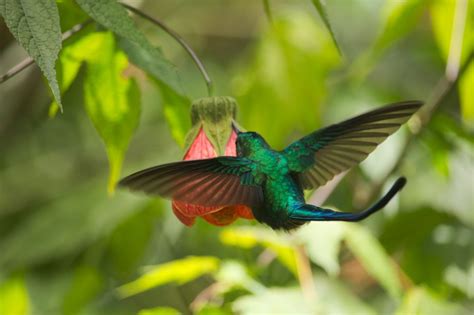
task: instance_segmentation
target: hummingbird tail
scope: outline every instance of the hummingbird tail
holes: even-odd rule
[[[313,205],[305,204],[293,210],[290,216],[293,219],[305,221],[351,221],[353,222],[362,220],[381,209],[394,197],[396,193],[402,189],[405,186],[407,179],[401,176],[392,186],[390,190],[380,199],[373,205],[364,211],[357,213],[350,213],[334,211],[335,210],[321,208]]]

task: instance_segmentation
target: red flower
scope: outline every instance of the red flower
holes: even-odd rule
[[[182,223],[188,226],[193,226],[196,217],[201,217],[211,224],[218,226],[224,226],[233,223],[237,218],[254,219],[251,209],[244,205],[222,206],[206,206],[191,204],[173,200],[172,205],[173,212]],[[213,145],[206,134],[201,121],[201,124],[198,132],[188,149],[183,160],[191,160],[217,157],[218,155]],[[232,120],[228,120],[228,124],[232,131],[225,147],[224,156],[236,156],[236,144],[237,134],[232,124]],[[205,108],[208,112],[210,107],[214,110],[219,109],[216,105],[221,98],[212,98],[211,106]],[[202,103],[192,109],[199,112],[203,108]],[[231,99],[233,105],[236,103]],[[235,113],[235,109],[231,112]],[[222,117],[225,119],[226,115]]]

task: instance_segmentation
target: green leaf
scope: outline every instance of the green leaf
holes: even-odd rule
[[[303,243],[304,243],[308,253],[309,258],[315,263],[322,267],[328,274],[334,276],[338,274],[340,270],[339,260],[338,260],[341,243],[344,238],[346,224],[339,222],[332,222],[329,224],[326,222],[313,222],[300,228],[296,233],[296,237]]]
[[[233,93],[239,104],[239,121],[246,129],[256,131],[264,135],[269,144],[275,148],[282,148],[290,142],[317,129],[321,125],[322,115],[322,106],[326,100],[327,92],[326,83],[329,73],[340,64],[340,58],[328,32],[307,12],[290,10],[284,17],[279,17],[274,19],[273,27],[263,34],[262,39],[258,44],[253,60],[235,80]]]
[[[342,56],[342,52],[339,45],[331,25],[327,11],[326,6],[325,0],[312,0],[312,2],[317,10],[320,16],[326,27],[330,33],[333,41],[340,55],[341,54]]]
[[[471,130],[474,129],[472,126],[474,126],[474,90],[472,86],[474,79],[474,62],[471,62],[464,74],[460,79],[459,84],[460,98],[461,104],[461,109],[462,117],[466,126],[471,126]]]
[[[170,307],[156,307],[156,308],[140,310],[137,315],[178,315],[182,314],[182,313],[175,309]]]
[[[103,286],[103,278],[97,269],[84,265],[75,269],[71,285],[65,295],[62,308],[65,315],[70,315],[79,314],[82,309],[99,293]]]
[[[155,57],[155,50],[150,50],[143,46],[137,45],[125,38],[119,37],[118,42],[120,46],[129,57],[131,62],[149,75],[157,85],[160,91],[164,114],[167,121],[170,127],[173,138],[182,146],[184,146],[186,134],[191,127],[189,116],[189,112],[191,101],[179,90],[168,84],[163,79],[162,75],[164,66],[163,59]]]
[[[317,310],[316,314],[353,314],[376,315],[377,313],[374,309],[345,286],[344,283],[336,278],[326,276],[320,273],[316,273],[314,277],[314,281],[317,300],[314,302]]]
[[[396,298],[400,297],[402,290],[402,286],[398,276],[397,270],[393,261],[379,242],[367,229],[360,225],[354,224],[346,224],[345,240],[349,248],[361,263],[369,274],[379,281],[380,284],[389,292],[392,297]]]
[[[107,235],[121,222],[139,207],[143,207],[141,199],[131,198],[130,194],[117,194],[112,198],[106,198],[100,188],[102,183],[89,180],[84,187],[74,189],[64,197],[58,197],[48,204],[35,210],[36,211],[17,224],[13,230],[0,238],[0,269],[7,270],[29,267],[35,265],[42,264],[72,256],[76,257],[88,246],[99,239]]]
[[[142,258],[149,243],[150,238],[154,230],[156,218],[160,216],[160,212],[158,211],[161,207],[161,202],[152,199],[149,204],[142,209],[138,209],[137,212],[125,220],[114,230],[110,236],[107,257],[112,261],[114,270],[119,276],[123,277],[129,275],[134,269]]]
[[[162,103],[165,117],[170,127],[172,135],[178,144],[183,147],[185,143],[187,133],[191,127],[189,115],[190,101],[188,98],[175,92],[175,91],[158,81],[156,82],[160,89]]]
[[[243,248],[251,248],[260,245],[273,251],[277,256],[281,263],[289,269],[293,274],[298,275],[295,252],[288,238],[284,237],[266,229],[247,227],[243,227],[239,228],[226,228],[218,235],[221,242],[227,245],[236,246]]]
[[[15,275],[8,278],[5,282],[0,283],[0,314],[5,315],[25,315],[30,314],[30,303],[24,277],[21,275]]]
[[[89,59],[84,85],[86,110],[94,125],[105,144],[110,166],[108,189],[109,193],[113,192],[120,175],[124,155],[133,134],[139,122],[140,108],[140,99],[138,87],[134,80],[125,77],[123,73],[128,64],[126,56],[121,52],[116,50],[114,36],[110,33],[103,33],[101,47],[93,57]]]
[[[61,96],[56,74],[55,66],[61,46],[61,32],[58,11],[55,0],[0,0],[0,13],[8,27],[13,35],[25,49],[38,65],[47,79],[55,100],[61,107]]]
[[[453,315],[470,314],[469,310],[464,309],[460,306],[444,300],[440,297],[438,297],[433,293],[426,289],[421,287],[416,287],[409,290],[404,297],[403,301],[395,314],[396,315],[414,314],[419,315],[441,315],[448,314]]]
[[[289,269],[294,275],[298,275],[295,252],[291,244],[289,239],[285,237],[267,229],[247,227],[240,228],[227,228],[222,231],[219,236],[221,242],[227,245],[236,246],[243,248],[251,248],[260,245],[273,251],[277,256],[281,263]]]
[[[175,66],[168,62],[163,55],[160,50],[153,47],[143,34],[140,32],[128,15],[126,9],[115,0],[104,0],[100,1],[94,0],[75,0],[87,14],[99,23],[116,34],[128,40],[130,45],[135,47],[130,59],[140,67],[144,69],[152,66],[154,74],[161,82],[177,92],[182,95],[182,89],[178,75]],[[139,56],[135,55],[138,51],[142,52]],[[131,50],[124,49],[127,53]]]
[[[272,288],[255,295],[249,295],[238,298],[232,305],[233,310],[235,313],[244,315],[249,314],[310,314],[314,313],[311,307],[307,305],[307,304],[300,288],[293,287],[289,288]]]
[[[431,1],[430,11],[433,33],[439,48],[444,59],[447,60],[449,55],[451,44],[451,38],[453,30],[453,26],[457,23],[454,21],[456,8],[459,1],[443,0],[438,0],[436,1]],[[464,31],[462,41],[460,64],[463,64],[471,51],[474,47],[474,36],[472,30],[474,26],[473,19],[474,21],[474,2],[466,0],[467,10],[465,10]]]
[[[122,298],[137,294],[162,285],[175,282],[179,284],[183,284],[191,281],[203,275],[217,271],[219,263],[219,258],[208,256],[192,256],[176,260],[147,268],[149,270],[143,275],[137,279],[118,288],[118,292]]]
[[[426,2],[429,0],[416,0],[406,1],[390,0],[385,3],[384,13],[385,17],[385,24],[382,31],[375,42],[374,53],[379,54],[385,49],[396,41],[402,38],[416,26],[423,12],[426,8]]]

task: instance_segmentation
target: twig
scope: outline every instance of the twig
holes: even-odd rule
[[[424,106],[412,119],[415,123],[411,133],[406,137],[404,146],[397,160],[391,169],[387,172],[385,176],[374,185],[369,195],[368,200],[372,199],[376,196],[380,194],[382,188],[387,181],[399,168],[403,162],[413,142],[431,120],[434,113],[438,107],[463,75],[474,58],[474,53],[472,50],[466,61],[458,72],[454,80],[450,81],[447,76],[443,75],[439,80]]]
[[[209,96],[213,95],[213,84],[211,79],[203,64],[197,55],[181,36],[158,19],[150,16],[136,8],[124,3],[120,4],[132,12],[147,20],[163,29],[167,33],[177,41],[185,50],[190,56],[198,68],[202,75],[206,83],[208,91]]]
[[[23,60],[9,70],[4,75],[0,76],[0,84],[8,80],[24,70],[28,67],[34,63],[34,61],[31,57],[27,57],[27,58]],[[62,40],[63,42],[81,30],[86,26],[92,22],[92,20],[87,20],[83,23],[81,23],[74,26],[70,29],[62,34]]]
[[[310,263],[309,259],[306,253],[305,246],[298,244],[294,246],[296,261],[299,282],[305,299],[309,305],[313,305],[317,295]]]

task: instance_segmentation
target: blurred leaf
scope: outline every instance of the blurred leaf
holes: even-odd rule
[[[333,41],[340,55],[341,54],[342,56],[342,52],[332,28],[327,12],[327,10],[325,0],[312,0],[312,2],[317,10],[321,18],[331,35]]]
[[[234,94],[239,102],[240,123],[247,129],[256,131],[262,134],[272,147],[282,148],[291,141],[318,128],[321,124],[322,104],[327,93],[326,82],[328,74],[340,64],[340,58],[327,31],[317,24],[311,15],[305,12],[288,11],[283,19],[274,19],[274,25],[263,36],[257,47],[253,60],[236,79],[234,83]]]
[[[154,48],[142,33],[138,29],[128,15],[126,9],[118,2],[114,0],[104,0],[100,1],[92,0],[76,0],[83,10],[96,21],[120,36],[125,38],[130,41],[130,45],[138,49],[147,52],[136,56],[138,58],[132,58],[137,65],[144,68],[151,67],[153,72],[161,82],[182,95],[182,90],[179,78],[175,66],[167,61],[159,49]],[[145,58],[143,61],[141,58]]]
[[[184,147],[186,135],[189,130],[191,126],[189,115],[190,101],[187,97],[181,95],[164,85],[159,82],[156,83],[160,86],[161,95],[164,112],[165,117],[171,129],[172,136],[181,147]]]
[[[42,71],[48,82],[56,102],[61,106],[61,96],[56,74],[55,64],[61,47],[61,33],[58,9],[54,0],[24,0],[20,1],[14,0],[2,0],[0,3],[0,13],[12,34],[35,61]]]
[[[309,314],[313,313],[311,308],[306,303],[300,288],[293,288],[289,287],[287,288],[274,288],[268,289],[256,295],[251,295],[240,297],[234,302],[232,307],[234,312],[244,315],[249,314]]]
[[[244,227],[242,228],[227,228],[222,231],[219,236],[221,242],[227,245],[236,246],[244,248],[251,248],[259,245],[271,249],[277,256],[281,263],[289,269],[294,275],[298,274],[297,269],[295,253],[293,248],[288,240],[272,231],[264,228],[258,228]]]
[[[89,180],[86,187],[73,190],[66,196],[43,206],[23,220],[18,223],[12,231],[0,239],[0,268],[6,270],[30,267],[38,264],[50,262],[56,259],[78,254],[87,246],[110,232],[139,205],[139,199],[132,198],[128,193],[126,199],[124,195],[118,194],[112,198],[106,199],[98,183],[94,183]]]
[[[103,286],[103,278],[97,269],[85,265],[77,267],[74,273],[71,285],[65,295],[65,296],[62,308],[65,315],[70,315],[79,314],[82,309],[99,293]]]
[[[120,287],[117,289],[121,297],[128,297],[165,284],[176,282],[179,284],[183,284],[193,280],[205,274],[214,272],[218,269],[219,262],[218,258],[209,256],[203,256],[199,257],[195,256],[189,256],[189,257],[172,261],[158,265],[150,267],[148,271],[137,279]]]
[[[84,22],[88,17],[81,9],[74,0],[56,0],[60,17],[61,17],[60,21],[61,29],[64,32],[68,30],[77,24]]]
[[[349,248],[361,263],[367,272],[375,278],[388,292],[392,297],[397,298],[401,296],[402,286],[398,276],[397,270],[393,261],[379,242],[368,230],[361,225],[351,224],[346,226],[345,240]]]
[[[390,45],[402,38],[414,28],[417,24],[422,15],[423,12],[426,8],[426,4],[428,0],[414,0],[408,1],[390,0],[385,2],[384,15],[385,13],[385,24],[382,31],[375,42],[374,51],[375,54],[379,54]]]
[[[454,24],[455,26],[454,16],[455,18],[456,5],[465,1],[435,0],[431,2],[430,7],[431,19],[434,36],[443,57],[446,61],[449,55],[451,43],[451,37]],[[473,19],[474,21],[474,3],[469,0],[465,0],[468,9],[465,12],[464,31],[462,41],[461,55],[460,64],[463,64],[471,50],[474,49],[474,36],[472,31],[474,26]]]
[[[254,293],[259,292],[265,289],[265,287],[250,276],[247,269],[245,265],[237,261],[225,261],[221,266],[218,272],[215,276],[216,279],[219,283],[224,284],[229,287],[233,287],[238,286],[244,288],[249,291]]]
[[[137,315],[178,315],[182,314],[182,313],[175,309],[170,307],[156,307],[156,308],[140,310]]]
[[[378,313],[350,290],[340,281],[335,278],[328,277],[319,273],[317,273],[314,278],[314,283],[316,287],[316,295],[317,299],[314,303],[319,314],[355,314],[374,315]]]
[[[447,314],[454,315],[469,314],[468,310],[450,302],[446,301],[424,288],[420,287],[415,287],[406,293],[402,303],[395,314],[398,315],[414,314],[421,315],[443,315]]]
[[[304,243],[308,253],[308,255],[312,261],[320,266],[330,275],[334,276],[339,273],[340,267],[338,258],[342,240],[344,239],[345,227],[344,223],[338,222],[313,222],[302,227],[296,232],[296,236],[300,241]]]
[[[119,38],[119,44],[129,57],[131,62],[140,68],[153,78],[160,91],[164,114],[170,127],[173,137],[181,146],[184,146],[184,142],[187,131],[191,128],[191,125],[189,117],[190,100],[178,90],[171,88],[161,80],[162,67],[160,59],[157,59],[151,51],[141,46],[135,45],[130,41],[124,38]]]
[[[472,60],[463,76],[460,78],[459,87],[460,93],[461,109],[462,117],[466,125],[472,127],[469,129],[474,130],[474,92],[472,86],[474,79],[474,63]],[[474,6],[474,3],[471,3],[471,6]],[[470,138],[473,139],[473,137]]]
[[[132,272],[138,263],[142,258],[147,247],[155,226],[156,220],[160,215],[156,210],[161,209],[161,204],[158,200],[153,200],[144,208],[139,210],[131,216],[119,224],[110,236],[108,251],[108,256],[113,263],[113,267],[119,276],[125,276]]]
[[[114,38],[111,33],[104,33],[101,47],[92,58],[88,60],[87,72],[84,84],[85,102],[86,111],[105,144],[110,166],[110,171],[108,185],[108,192],[112,193],[120,176],[124,155],[133,134],[138,125],[140,113],[140,97],[138,87],[134,80],[124,77],[123,72],[128,64],[126,56],[122,53],[116,50]]]
[[[30,303],[24,277],[21,275],[14,275],[0,283],[0,314],[5,315],[25,315],[30,314]]]

